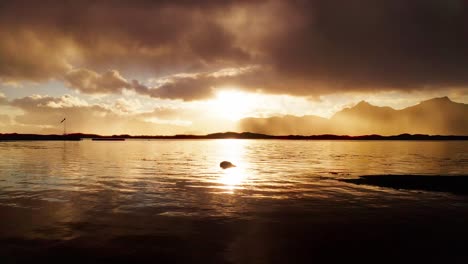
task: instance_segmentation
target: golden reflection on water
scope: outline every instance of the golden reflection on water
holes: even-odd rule
[[[229,161],[237,166],[232,168],[222,170],[217,182],[223,185],[222,189],[226,190],[228,194],[229,193],[233,193],[237,189],[241,189],[243,184],[247,179],[247,172],[245,167],[247,163],[245,158],[246,154],[246,146],[247,142],[239,140],[231,139],[224,139],[217,142],[221,151],[220,156],[223,160]]]
[[[239,189],[245,181],[247,177],[244,170],[242,168],[236,167],[234,168],[224,170],[222,175],[219,177],[218,182],[224,185],[223,188],[224,189],[229,191],[229,193],[233,193],[235,189]]]

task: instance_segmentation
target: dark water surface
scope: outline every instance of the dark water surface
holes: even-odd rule
[[[341,180],[367,175],[423,175],[466,176],[468,172],[468,141],[290,141],[268,140],[158,140],[147,141],[129,140],[124,142],[0,142],[0,263],[16,263],[44,261],[77,262],[220,263],[314,263],[350,261],[390,263],[403,262],[435,262],[468,263],[468,197],[447,192],[436,192],[358,185]],[[236,168],[222,170],[218,165],[224,159],[236,164]]]

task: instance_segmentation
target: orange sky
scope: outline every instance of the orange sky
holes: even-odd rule
[[[59,123],[66,116],[69,132],[112,134],[147,134],[206,133],[236,129],[237,120],[247,117],[266,117],[286,115],[314,115],[329,117],[343,108],[364,100],[376,105],[400,109],[434,97],[448,96],[454,101],[468,104],[468,36],[466,32],[467,4],[460,0],[436,1],[381,1],[367,0],[358,2],[330,0],[304,1],[259,0],[249,1],[128,1],[79,1],[68,3],[61,1],[3,1],[0,10],[0,93],[0,132],[37,133],[60,133],[63,128]]]

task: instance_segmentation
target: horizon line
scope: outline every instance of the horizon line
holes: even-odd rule
[[[454,138],[468,140],[468,135],[454,135],[426,134],[415,134],[405,133],[394,135],[366,134],[364,135],[349,135],[327,134],[303,135],[298,134],[282,135],[274,135],[249,132],[248,131],[240,132],[227,131],[225,132],[218,132],[200,135],[201,134],[185,134],[163,135],[137,135],[123,134],[103,135],[91,133],[80,133],[82,132],[63,134],[46,134],[24,133],[18,133],[14,132],[10,133],[0,133],[0,140],[5,137],[10,138],[20,137],[16,139],[25,138],[55,138],[59,139],[68,138],[90,139],[95,138],[99,138],[150,139],[185,139],[183,138],[191,139],[402,139],[406,138],[411,139],[415,139],[419,138],[423,139]]]

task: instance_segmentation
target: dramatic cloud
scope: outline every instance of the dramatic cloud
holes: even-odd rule
[[[287,35],[277,35],[266,44],[272,62],[280,73],[287,78],[322,83],[337,89],[379,89],[436,88],[451,85],[467,86],[468,82],[467,72],[468,68],[468,37],[466,26],[468,22],[467,10],[467,2],[462,0],[432,1],[421,0],[409,1],[398,0],[380,1],[371,0],[355,1],[317,0],[315,1],[294,1],[292,11],[287,17],[296,16],[301,22],[288,29]]]
[[[228,83],[268,92],[304,95],[314,95],[339,91],[439,89],[449,86],[466,87],[468,83],[468,35],[466,29],[468,22],[468,7],[465,0],[438,1],[434,0],[379,0],[346,1],[330,0],[296,1],[192,1],[87,1],[65,2],[52,1],[2,1],[0,12],[0,23],[7,26],[0,31],[0,78],[4,80],[40,80],[63,77],[73,87],[87,93],[118,92],[130,86],[137,87],[138,82],[128,85],[116,71],[105,71],[110,68],[126,73],[144,72],[158,78],[180,73],[197,74],[201,72],[214,72],[224,68],[257,65],[263,74],[257,74],[255,80],[247,75],[242,78],[223,78]],[[183,77],[146,92],[153,97],[196,99],[205,97],[213,85],[223,85],[222,79],[197,75]],[[106,72],[101,76],[91,72]]]
[[[249,82],[258,71],[260,67],[256,66],[250,66],[246,67],[221,69],[220,71],[191,74],[180,74],[154,80],[157,86],[151,89],[140,87],[139,88],[135,86],[135,90],[143,94],[147,94],[154,97],[173,99],[194,100],[206,99],[213,96],[214,88],[221,88],[224,86],[244,86],[251,84]]]
[[[82,92],[92,94],[109,93],[113,93],[120,92],[122,89],[131,87],[127,80],[122,77],[118,71],[114,70],[108,71],[101,75],[95,72],[85,69],[77,69],[71,71],[66,74],[65,79],[68,85]]]
[[[5,25],[0,32],[0,55],[2,59],[0,66],[0,79],[23,79],[36,81],[59,76],[69,70],[69,66],[91,68],[101,71],[108,68],[127,69],[137,69],[165,74],[177,71],[198,70],[221,65],[236,64],[238,60],[249,61],[250,54],[236,46],[233,34],[225,29],[215,18],[235,5],[243,5],[242,1],[238,3],[231,1],[197,1],[196,4],[185,1],[80,1],[73,2],[52,1],[2,1],[0,8],[0,24]]]
[[[208,72],[188,74],[177,74],[157,79],[151,80],[153,86],[148,86],[143,84],[136,80],[130,81],[121,76],[117,70],[111,70],[101,74],[95,72],[87,69],[76,69],[69,72],[65,75],[65,82],[72,88],[88,94],[103,94],[122,93],[124,89],[133,91],[139,94],[157,98],[169,99],[198,100],[209,98],[213,96],[213,89],[228,85],[248,84],[249,82],[257,72],[259,68],[258,66],[249,66],[238,68],[227,68],[212,72]]]
[[[35,32],[30,30],[15,28],[14,24],[11,28],[7,22],[1,22],[0,18],[0,24],[3,25],[0,31],[0,80],[7,81],[23,80],[40,81],[46,80],[50,78],[62,76],[66,72],[72,68],[67,59],[71,54],[67,46],[70,42],[65,39],[56,38],[56,36],[45,32]],[[0,10],[0,17],[3,15]]]

